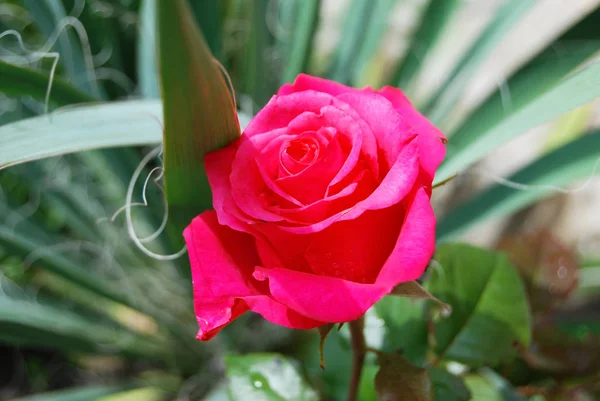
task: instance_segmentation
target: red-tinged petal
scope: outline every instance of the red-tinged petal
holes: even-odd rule
[[[422,184],[429,187],[432,183],[438,166],[440,165],[444,158],[446,153],[446,147],[439,138],[428,135],[418,135],[419,147],[420,163],[426,178],[425,182]]]
[[[318,92],[311,92],[310,94],[304,93],[295,93],[285,96],[273,96],[266,106],[258,112],[245,129],[242,136],[250,137],[286,127],[295,118],[299,115],[305,112],[319,113],[321,108],[330,104],[335,101],[334,97],[326,93]]]
[[[244,299],[251,311],[258,313],[264,318],[272,323],[286,327],[296,329],[310,329],[318,327],[326,323],[315,320],[302,315],[267,296],[245,297]]]
[[[400,89],[388,86],[386,86],[379,91],[379,93],[390,101],[403,118],[405,118],[417,133],[421,134],[425,134],[435,138],[439,138],[445,140],[444,134],[436,127],[415,108],[414,108],[409,100]]]
[[[366,212],[356,219],[343,221],[334,224],[326,229],[311,236],[312,240],[306,251],[305,256],[314,273],[323,276],[328,276],[361,283],[374,283],[383,265],[395,246],[402,224],[404,210],[400,203],[390,208]]]
[[[401,231],[394,249],[381,270],[376,282],[388,288],[407,281],[415,280],[423,274],[435,250],[435,230],[436,222],[429,198],[425,190],[422,188],[417,190],[412,202],[408,207]]]
[[[414,138],[409,143],[405,145],[388,173],[380,184],[372,193],[369,197],[359,202],[352,208],[311,225],[303,226],[281,226],[282,230],[297,234],[307,234],[319,232],[330,226],[335,222],[356,219],[366,211],[382,209],[390,207],[400,202],[410,193],[416,182],[420,171],[418,147],[418,141]]]
[[[253,267],[260,263],[254,244],[254,238],[248,234],[236,231],[228,227],[219,225],[215,212],[208,211],[195,218],[184,232],[191,266],[195,313],[200,326],[199,339],[206,339],[210,337],[244,311],[244,307],[239,305],[234,308],[237,299],[244,296],[259,295],[260,291],[256,288],[259,284],[252,277]]]
[[[243,136],[235,158],[233,161],[229,178],[231,183],[231,195],[236,205],[246,214],[256,220],[274,222],[283,220],[282,218],[268,210],[273,200],[271,196],[271,192],[261,174],[257,164],[257,158],[261,149],[265,148],[273,139],[279,137],[284,130],[276,130],[249,137]]]
[[[356,89],[349,87],[333,81],[304,74],[299,74],[293,84],[286,84],[281,87],[278,92],[278,95],[285,95],[310,90],[327,93],[336,96],[347,92],[356,91]]]
[[[410,121],[402,117],[393,106],[391,102],[384,97],[376,93],[364,92],[359,93],[353,92],[343,94],[337,97],[342,101],[355,110],[371,129],[376,141],[381,155],[383,155],[383,161],[380,157],[379,162],[382,168],[381,175],[384,175],[397,158],[406,143],[418,133],[411,128]]]
[[[252,222],[252,219],[241,211],[235,203],[231,194],[231,183],[229,178],[231,171],[231,167],[239,145],[239,140],[219,150],[211,152],[205,155],[205,168],[212,191],[213,199],[213,206],[217,214],[219,223],[233,228],[239,231],[248,232],[248,223]]]
[[[268,280],[269,288],[274,299],[291,309],[314,320],[331,323],[351,321],[363,315],[367,309],[392,289],[374,284],[362,284],[341,279],[278,268],[271,269],[262,267],[257,267],[253,276],[259,280]]]
[[[215,213],[211,211],[196,217],[184,232],[191,266],[195,313],[199,326],[198,339],[207,340],[211,338],[232,321],[243,313],[249,310],[254,311],[273,323],[293,328],[302,329],[318,327],[324,323],[309,318],[289,309],[271,297],[265,283],[256,281],[252,275],[255,266],[261,263],[255,245],[255,240],[251,235],[239,232],[218,224]]]

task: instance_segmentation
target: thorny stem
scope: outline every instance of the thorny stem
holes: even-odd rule
[[[351,344],[353,353],[351,377],[347,401],[356,401],[357,399],[359,386],[366,352],[366,347],[364,333],[364,316],[360,317],[360,318],[349,323],[349,327],[351,336]]]

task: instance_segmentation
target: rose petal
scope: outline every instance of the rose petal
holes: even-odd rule
[[[374,283],[381,268],[395,246],[400,231],[404,211],[402,205],[398,204],[386,209],[366,212],[354,220],[341,221],[313,235],[312,240],[306,251],[305,256],[314,273],[320,275],[340,278],[346,280],[363,283]]]
[[[249,137],[243,135],[235,158],[232,164],[230,177],[231,187],[231,195],[237,206],[247,215],[257,220],[274,222],[282,220],[281,217],[269,211],[268,209],[272,200],[270,191],[261,174],[256,161],[261,149],[263,149],[275,138],[279,137],[283,130],[276,130]]]
[[[362,284],[331,277],[321,276],[313,274],[278,268],[270,269],[262,267],[257,267],[253,276],[259,280],[268,280],[269,287],[272,295],[277,301],[297,312],[314,320],[331,323],[351,321],[363,315],[366,311],[370,307],[391,289],[374,284]]]
[[[334,223],[340,221],[357,219],[362,213],[368,210],[372,210],[383,209],[395,205],[404,199],[410,192],[414,186],[420,171],[419,160],[418,143],[415,137],[403,149],[387,174],[384,179],[368,198],[358,203],[349,210],[339,213],[315,224],[304,226],[295,227],[289,226],[282,226],[281,228],[292,233],[301,234],[307,234],[322,231]]]
[[[319,113],[322,107],[331,104],[335,98],[327,93],[313,91],[309,93],[293,93],[286,96],[273,96],[266,106],[258,112],[256,116],[252,119],[244,131],[243,136],[250,137],[286,127],[293,119],[304,112]]]
[[[308,90],[312,90],[320,92],[324,92],[334,96],[347,92],[356,91],[356,89],[349,87],[333,81],[304,74],[299,74],[293,84],[286,84],[281,87],[278,92],[278,95],[285,95]]]
[[[215,212],[209,211],[195,218],[184,232],[191,266],[194,295],[194,307],[199,326],[198,339],[207,340],[211,338],[225,326],[247,310],[255,311],[273,323],[294,328],[312,328],[323,324],[289,309],[272,298],[269,294],[267,287],[253,278],[252,271],[260,261],[254,245],[254,238],[247,234],[239,232],[218,224]]]
[[[434,213],[431,206],[429,197],[424,189],[420,188],[416,192],[405,216],[401,231],[394,249],[381,270],[375,283],[383,285],[387,288],[392,287],[402,282],[415,280],[423,274],[435,250],[435,230],[436,222]]]
[[[241,211],[235,203],[231,194],[231,185],[229,177],[231,172],[231,167],[237,151],[240,141],[238,140],[219,150],[211,152],[205,155],[205,167],[213,197],[213,206],[217,214],[218,218],[220,224],[226,225],[239,231],[248,232],[248,227],[247,223],[252,222],[252,219]]]
[[[400,114],[413,128],[418,134],[425,134],[435,138],[445,139],[444,134],[436,127],[413,106],[410,101],[400,89],[388,86],[386,86],[379,91],[379,93],[391,102],[393,106]]]
[[[404,145],[418,133],[413,129],[409,121],[403,118],[393,106],[391,102],[379,94],[365,92],[359,93],[354,92],[342,94],[338,98],[355,110],[371,129],[376,140],[379,151],[383,158],[379,160],[383,175],[395,161],[402,150]],[[382,166],[383,162],[388,163]]]

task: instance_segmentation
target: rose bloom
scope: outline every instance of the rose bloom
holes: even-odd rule
[[[244,312],[251,310],[273,323],[296,329],[310,329],[329,323],[350,321],[360,317],[366,310],[400,283],[417,279],[422,275],[434,251],[436,220],[430,204],[433,176],[445,153],[444,135],[417,111],[399,89],[386,87],[379,91],[352,88],[323,79],[301,74],[293,84],[286,84],[252,120],[239,139],[222,149],[206,155],[205,167],[213,194],[214,211],[207,211],[194,219],[184,233],[191,264],[196,317],[200,327],[197,339],[207,340]]]

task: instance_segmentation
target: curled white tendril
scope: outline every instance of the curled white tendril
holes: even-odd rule
[[[162,224],[156,232],[149,237],[141,239],[137,236],[132,220],[131,209],[134,187],[142,171],[151,160],[159,155],[162,151],[161,147],[157,147],[146,155],[137,167],[133,174],[128,187],[126,197],[126,203],[124,208],[126,216],[126,220],[127,230],[130,238],[134,243],[144,254],[157,260],[163,261],[176,260],[187,252],[187,247],[183,246],[181,250],[176,253],[168,255],[163,255],[150,251],[143,243],[148,242],[149,238],[154,239],[164,230],[168,216],[168,205],[165,203],[165,213]],[[147,201],[144,193],[143,204],[147,206]],[[155,171],[163,170],[159,168],[153,169],[149,176]],[[144,187],[146,190],[147,178]]]

